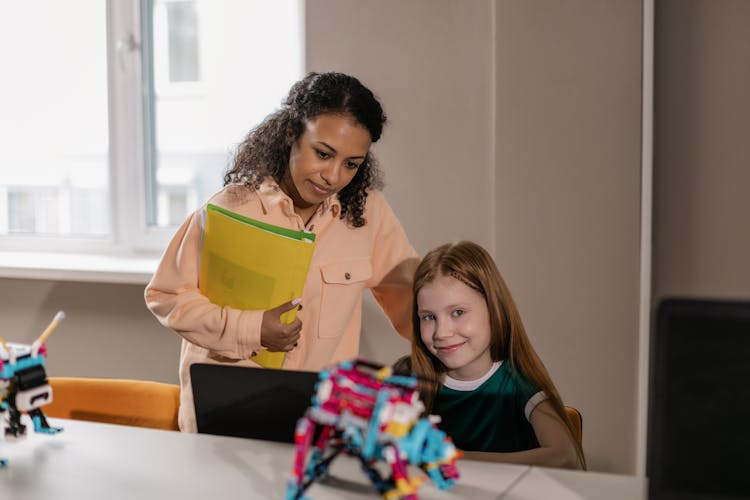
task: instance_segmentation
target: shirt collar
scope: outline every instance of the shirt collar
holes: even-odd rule
[[[260,196],[259,197],[261,204],[265,213],[267,213],[268,205],[282,205],[287,215],[291,215],[294,211],[293,203],[290,197],[283,191],[275,180],[271,177],[266,177],[257,190]],[[318,208],[316,214],[321,215],[330,210],[333,217],[338,217],[341,210],[341,203],[335,193],[324,200]]]
[[[487,373],[486,373],[481,377],[475,380],[466,381],[454,379],[446,374],[444,378],[443,385],[448,388],[458,391],[472,391],[477,389],[485,382],[500,368],[502,361],[495,361],[491,366]]]

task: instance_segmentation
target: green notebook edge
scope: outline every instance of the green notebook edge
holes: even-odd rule
[[[219,206],[209,203],[207,203],[207,210],[211,210],[222,214],[236,220],[273,233],[298,240],[304,240],[315,241],[315,234],[304,230],[294,230],[264,222],[241,215]]]

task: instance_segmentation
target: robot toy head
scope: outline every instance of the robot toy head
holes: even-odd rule
[[[6,392],[5,398],[10,400],[12,394],[12,404],[16,410],[27,412],[41,407],[52,402],[52,391],[47,382],[46,372],[44,365],[47,350],[42,347],[35,356],[32,345],[7,343],[0,350],[2,361],[0,368],[0,395]]]

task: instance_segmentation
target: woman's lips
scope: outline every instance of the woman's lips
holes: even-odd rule
[[[329,195],[331,191],[328,189],[326,189],[311,181],[308,181],[312,188],[314,192],[318,194],[318,195],[325,196]]]

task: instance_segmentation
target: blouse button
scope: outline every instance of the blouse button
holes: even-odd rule
[[[346,280],[350,280],[351,278],[351,274],[348,272],[346,272],[344,276]]]

